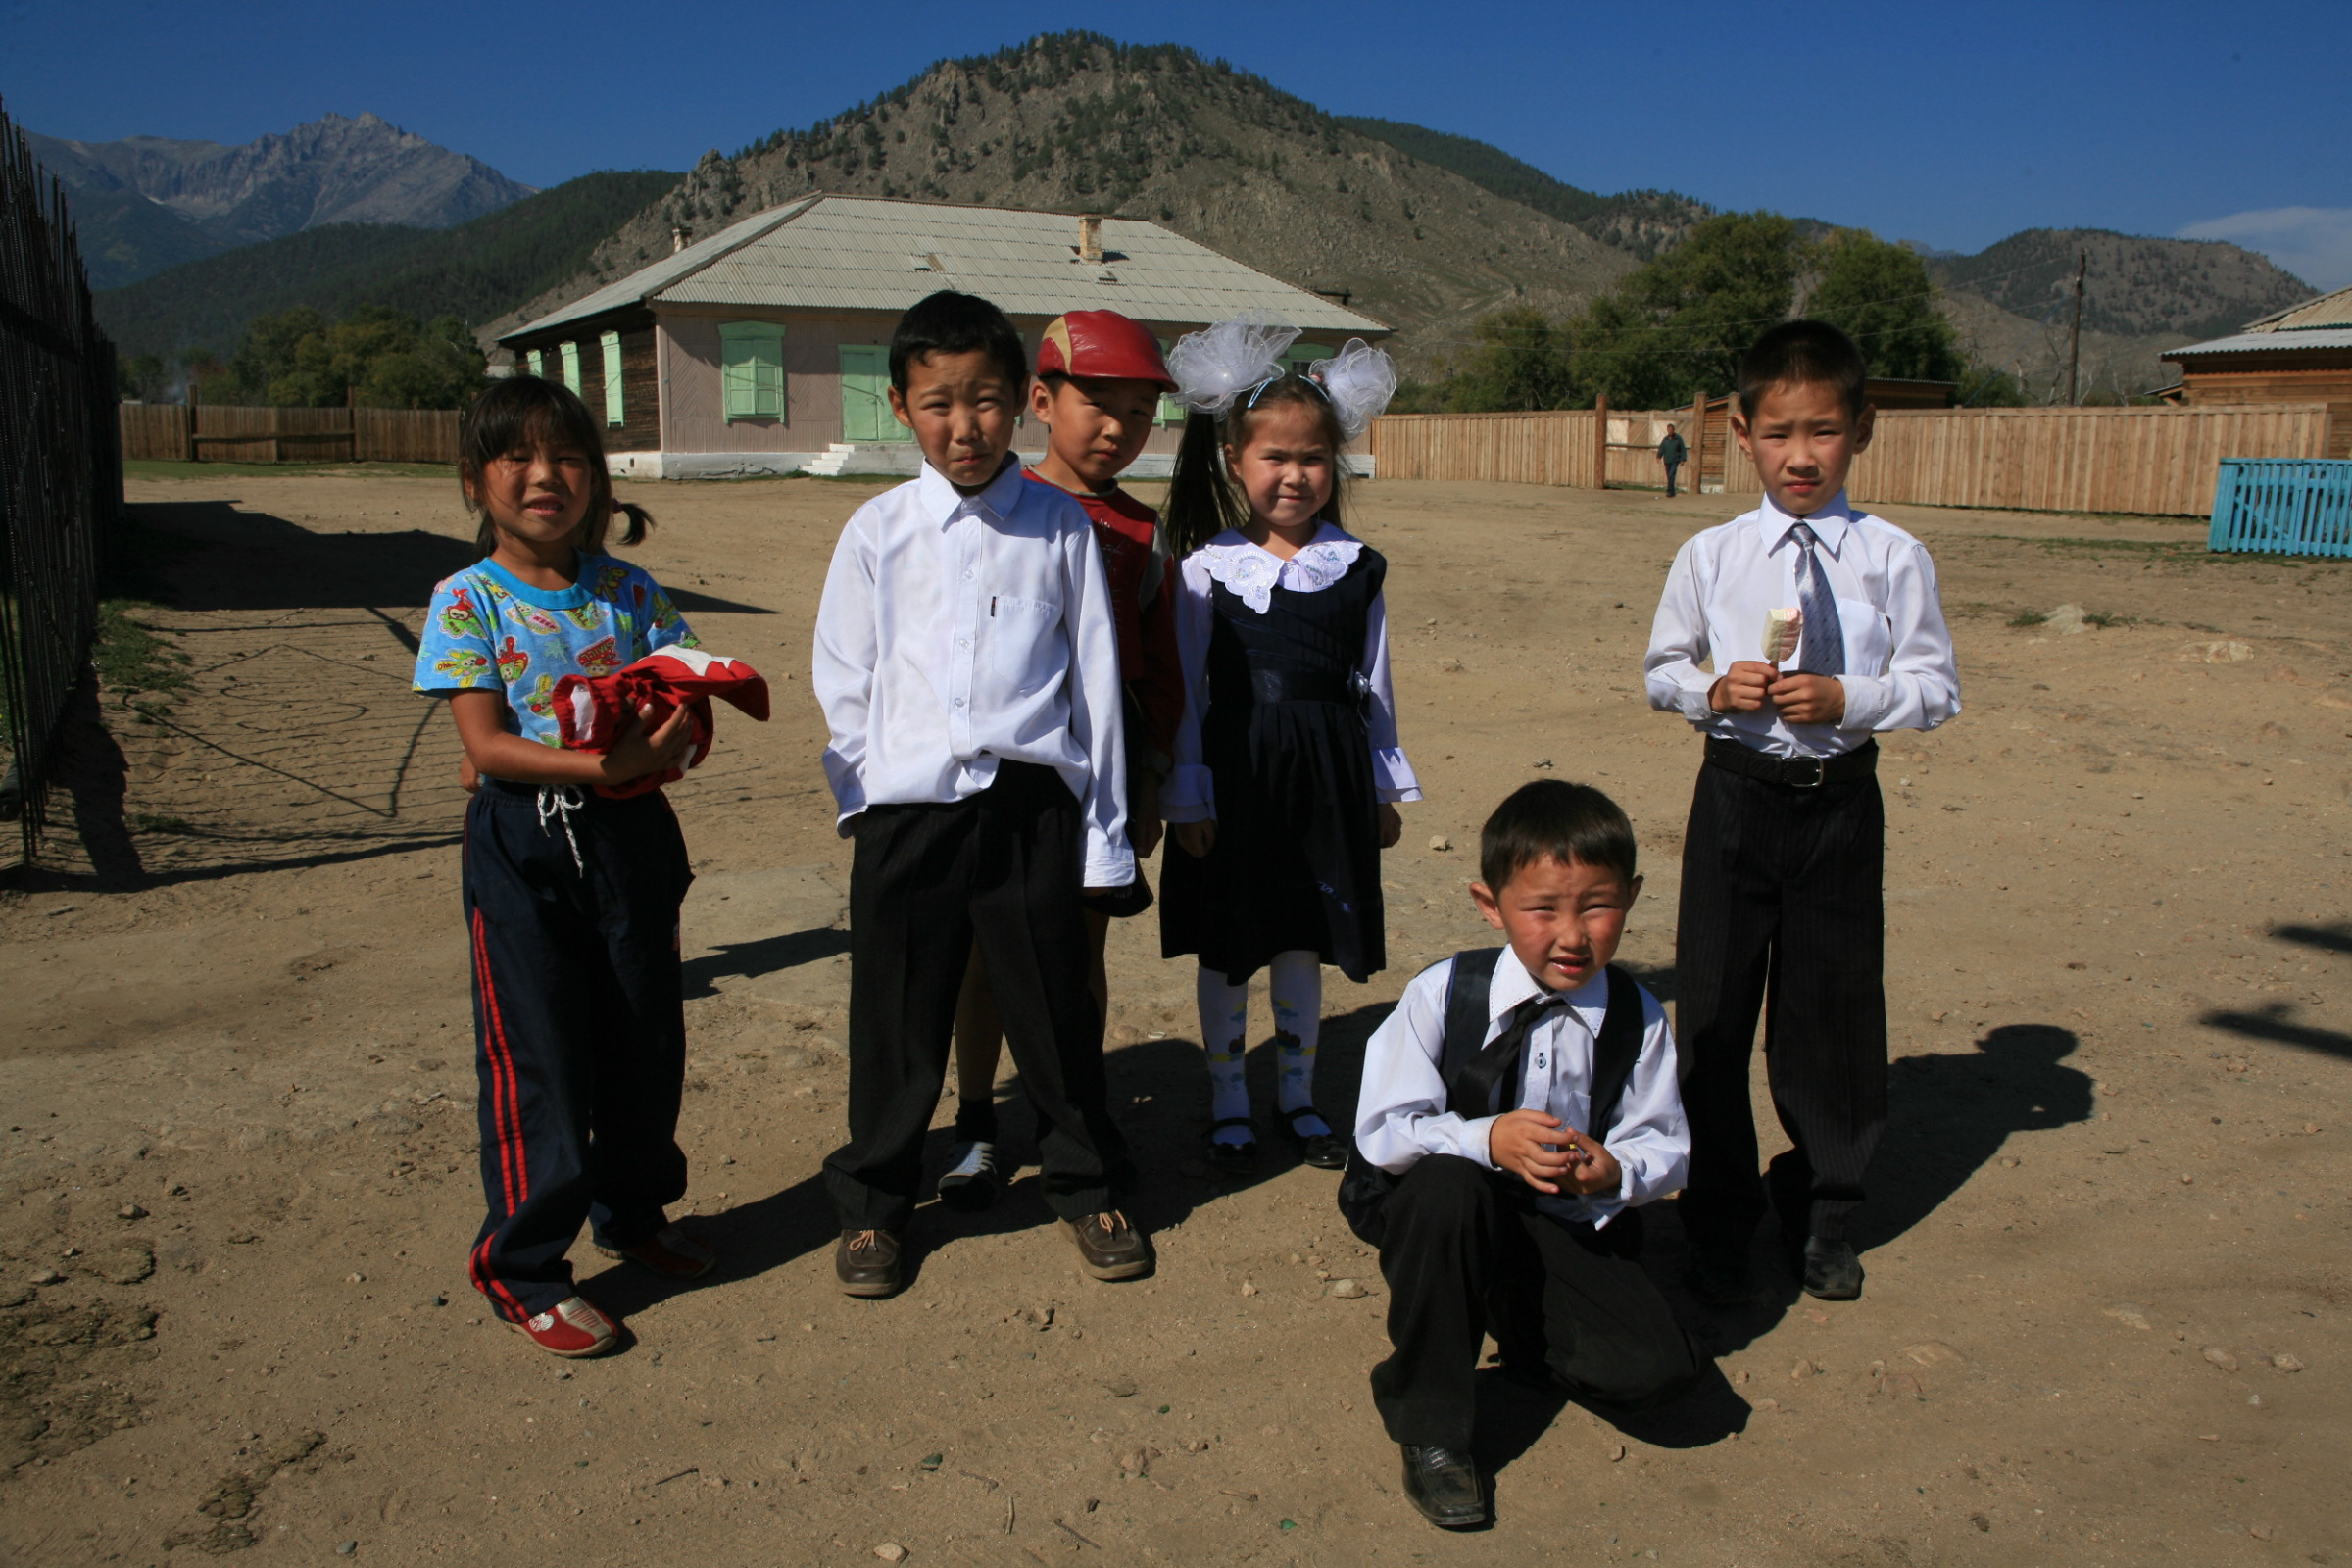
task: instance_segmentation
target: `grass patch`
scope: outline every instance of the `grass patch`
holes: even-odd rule
[[[135,616],[134,612],[158,608],[137,600],[115,598],[101,601],[93,660],[100,678],[101,692],[149,722],[171,713],[174,698],[190,684],[184,668],[189,658],[162,634]]]
[[[2045,624],[2049,617],[2045,612],[2028,610],[2018,612],[2007,623],[2014,628],[2025,628]]]

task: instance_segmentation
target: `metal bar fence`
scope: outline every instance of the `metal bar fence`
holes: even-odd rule
[[[0,109],[0,707],[5,709],[8,785],[0,793],[0,814],[19,820],[25,859],[30,861],[46,819],[47,793],[57,768],[69,697],[87,670],[97,617],[97,577],[104,530],[120,514],[122,483],[114,350],[95,323],[86,277],[61,185],[41,170],[23,135]]]
[[[2352,461],[2223,459],[2220,464],[2208,547],[2214,552],[2254,552],[2303,556],[2352,556]]]

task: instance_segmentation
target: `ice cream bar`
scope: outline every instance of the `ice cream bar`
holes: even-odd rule
[[[1797,608],[1768,610],[1762,639],[1763,658],[1767,662],[1777,664],[1794,656],[1799,648],[1802,629],[1802,611]]]

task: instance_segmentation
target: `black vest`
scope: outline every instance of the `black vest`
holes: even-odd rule
[[[1631,976],[1611,964],[1607,1006],[1595,1046],[1589,1136],[1603,1143],[1641,1050],[1644,1032],[1641,990]],[[1507,949],[1484,949],[1456,954],[1448,980],[1439,1070],[1442,1082],[1450,1086],[1460,1068],[1484,1048],[1489,1022],[1488,1000],[1494,967]],[[1366,1160],[1352,1147],[1338,1192],[1338,1203],[1352,1232],[1368,1245],[1379,1248],[1385,1234],[1385,1200],[1398,1179]],[[1461,1108],[1459,1113],[1472,1117],[1486,1114],[1484,1108]]]

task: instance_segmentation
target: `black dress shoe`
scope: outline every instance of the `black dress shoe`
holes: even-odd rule
[[[1149,1272],[1153,1261],[1149,1240],[1116,1210],[1060,1222],[1080,1253],[1082,1266],[1091,1277],[1103,1281],[1118,1281],[1139,1277]]]
[[[837,1246],[835,1259],[837,1278],[845,1294],[864,1298],[886,1297],[898,1291],[901,1283],[901,1244],[897,1235],[877,1229],[844,1230]]]
[[[1286,1138],[1298,1152],[1303,1163],[1313,1168],[1337,1171],[1346,1167],[1348,1152],[1348,1143],[1331,1131],[1315,1134],[1300,1133],[1296,1124],[1299,1118],[1310,1117],[1328,1123],[1312,1105],[1279,1114],[1278,1121]]]
[[[1706,1250],[1694,1252],[1685,1277],[1686,1287],[1702,1305],[1717,1308],[1738,1308],[1754,1304],[1754,1286],[1745,1252]]]
[[[1402,1446],[1403,1487],[1406,1496],[1427,1520],[1444,1528],[1458,1529],[1485,1523],[1487,1508],[1475,1464],[1469,1453],[1441,1447],[1406,1445]]]
[[[1806,1241],[1802,1261],[1802,1286],[1806,1293],[1818,1298],[1830,1300],[1852,1300],[1861,1295],[1864,1273],[1855,1250],[1848,1242],[1815,1236]]]

